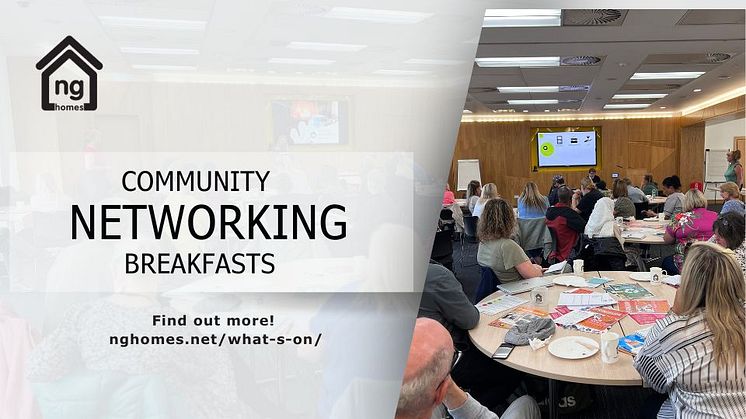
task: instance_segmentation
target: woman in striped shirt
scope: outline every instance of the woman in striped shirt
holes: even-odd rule
[[[672,312],[652,327],[640,352],[635,358],[634,365],[642,377],[645,385],[661,393],[667,393],[668,397],[659,410],[657,418],[746,418],[746,346],[745,335],[746,309],[744,305],[745,291],[743,275],[732,251],[711,243],[699,242],[691,246],[683,267],[681,285],[677,292]]]

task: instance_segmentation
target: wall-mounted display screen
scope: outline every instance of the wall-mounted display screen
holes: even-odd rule
[[[349,113],[347,101],[341,100],[296,99],[286,100],[272,100],[272,115],[275,140],[286,141],[289,145],[344,144],[348,142],[348,119]]]
[[[594,127],[578,129],[562,127],[560,128],[540,128],[536,130],[535,136],[537,164],[538,168],[563,167],[582,167],[598,165],[599,136],[600,128]]]

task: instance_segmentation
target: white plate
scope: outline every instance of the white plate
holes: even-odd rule
[[[596,354],[599,349],[599,344],[595,341],[587,337],[579,336],[568,336],[554,340],[554,341],[549,344],[548,349],[551,354],[557,357],[565,359],[582,359],[590,357]]]
[[[651,279],[651,273],[649,272],[633,272],[629,274],[629,277],[634,280],[642,282],[649,282]]]
[[[571,275],[562,275],[564,276],[559,276],[553,279],[553,283],[557,285],[561,285],[571,287],[587,287],[588,284],[585,278],[579,276]]]
[[[659,221],[658,217],[651,217],[649,218],[644,218],[643,221],[648,222],[657,222]]]

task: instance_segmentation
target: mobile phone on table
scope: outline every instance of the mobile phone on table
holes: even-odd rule
[[[511,344],[507,343],[502,343],[497,349],[492,356],[493,359],[497,359],[502,360],[507,359],[510,354],[515,346]]]

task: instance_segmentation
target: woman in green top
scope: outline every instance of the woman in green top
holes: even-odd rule
[[[641,188],[645,195],[651,195],[656,196],[658,193],[658,186],[656,182],[654,182],[652,174],[646,174],[644,177],[644,181]]]
[[[516,219],[512,208],[505,200],[499,198],[487,200],[478,222],[477,235],[480,242],[477,254],[477,261],[480,266],[491,268],[501,283],[511,282],[522,279],[542,276],[543,271],[540,265],[533,264],[524,251],[511,237],[516,225]]]
[[[739,161],[741,156],[740,150],[732,150],[727,153],[727,161],[730,163],[724,174],[726,182],[734,182],[739,188],[743,188],[743,167]]]

